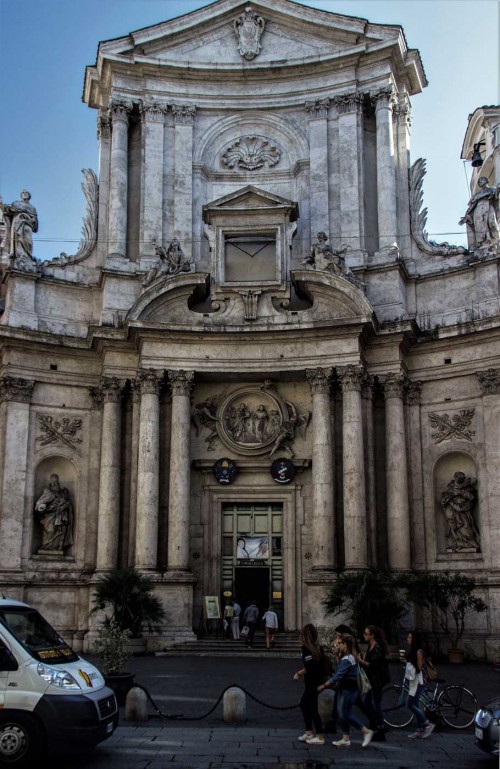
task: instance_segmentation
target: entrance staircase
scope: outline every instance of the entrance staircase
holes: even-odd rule
[[[167,647],[162,651],[156,652],[156,656],[181,656],[244,657],[300,658],[300,647],[298,637],[298,631],[284,632],[277,632],[274,647],[268,650],[265,641],[265,637],[261,630],[255,633],[253,648],[247,648],[246,639],[242,638],[238,641],[219,637],[201,638]]]

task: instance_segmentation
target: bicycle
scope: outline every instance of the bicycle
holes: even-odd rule
[[[444,686],[445,680],[438,677],[434,682],[428,682],[420,697],[420,704],[430,721],[441,719],[449,726],[455,729],[465,729],[472,725],[477,708],[477,701],[474,694],[460,684]],[[404,678],[402,685],[395,684],[385,689],[382,695],[382,707],[385,723],[391,728],[403,728],[411,724],[415,717],[406,707],[406,701],[408,694],[408,681]]]

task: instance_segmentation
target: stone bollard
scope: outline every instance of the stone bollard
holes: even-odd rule
[[[238,687],[231,687],[223,694],[223,721],[229,723],[241,723],[246,721],[246,697],[244,692]]]
[[[125,720],[130,721],[146,721],[149,719],[148,708],[148,698],[146,693],[142,688],[135,686],[130,689],[126,696],[125,711]]]
[[[318,712],[324,728],[326,730],[328,726],[332,721],[332,713],[334,698],[334,691],[330,688],[328,688],[319,693],[318,700]]]

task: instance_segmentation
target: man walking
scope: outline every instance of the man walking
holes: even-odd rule
[[[244,624],[248,626],[249,630],[247,638],[247,647],[250,648],[253,646],[253,643],[256,626],[259,618],[259,610],[254,599],[252,599],[250,603],[246,608],[244,614]]]

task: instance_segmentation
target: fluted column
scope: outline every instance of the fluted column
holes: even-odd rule
[[[336,370],[341,382],[343,397],[343,483],[345,567],[353,569],[367,568],[367,530],[364,453],[363,442],[363,423],[361,389],[365,374],[363,367],[350,365]]]
[[[132,104],[122,101],[112,101],[109,109],[112,125],[109,194],[108,247],[108,255],[121,256],[126,256],[127,220],[128,176],[128,118],[132,108]]]
[[[406,570],[411,567],[410,552],[410,527],[407,466],[407,456],[403,398],[405,383],[405,377],[401,374],[389,373],[383,381],[385,401],[386,437],[386,483],[387,521],[389,556],[389,564],[392,569]]]
[[[157,569],[159,490],[159,391],[164,372],[151,369],[138,372],[137,378],[141,392],[137,482],[136,531],[135,564],[137,568],[144,571]]]
[[[377,159],[377,181],[379,250],[385,250],[394,246],[397,241],[397,213],[395,156],[392,115],[393,97],[392,89],[388,87],[374,94],[376,119]]]
[[[361,93],[354,92],[335,96],[332,100],[333,105],[337,108],[338,116],[340,191],[340,233],[341,243],[349,244],[354,252],[365,248],[364,237],[365,230],[363,192],[364,188],[362,112],[365,96]]]
[[[99,491],[98,522],[96,570],[103,570],[115,568],[118,564],[118,557],[120,510],[121,407],[121,391],[123,383],[114,377],[101,379],[99,391],[102,397],[103,409],[101,435],[101,445]]]
[[[194,371],[168,371],[168,376],[172,391],[171,428],[169,503],[168,530],[168,571],[188,571],[189,567],[190,488],[190,468],[191,464],[190,447],[190,394],[194,377]]]
[[[0,569],[4,570],[21,568],[26,493],[26,468],[27,464],[31,397],[35,382],[7,376],[0,378],[0,455],[1,459],[0,472],[1,483],[0,492]]]
[[[155,102],[142,104],[141,109],[144,155],[144,166],[140,230],[140,247],[139,251],[141,255],[154,255],[154,241],[162,246],[163,181],[164,129],[164,116],[167,110],[166,106]]]
[[[366,376],[363,382],[362,391],[362,400],[364,408],[364,427],[366,498],[368,563],[372,567],[377,567],[377,518],[376,503],[375,440],[373,414],[373,377]]]
[[[99,111],[97,126],[97,132],[99,143],[99,188],[98,211],[98,233],[108,233],[108,228],[109,195],[110,183],[111,130],[110,116],[103,111]],[[102,266],[108,253],[108,244],[106,238],[98,238],[97,246],[99,258],[99,265]]]
[[[334,508],[334,479],[330,408],[330,381],[333,372],[332,368],[305,370],[312,394],[313,419],[312,417],[313,435],[312,460],[313,490],[312,534],[313,538],[313,562],[312,569],[317,570],[331,570],[335,567],[334,544],[335,523]]]
[[[190,259],[192,255],[193,189],[193,127],[196,111],[196,105],[172,105],[172,113],[175,121],[174,138],[175,173],[174,178],[174,235],[180,240],[182,248],[186,257]]]
[[[330,99],[326,98],[306,102],[305,106],[309,119],[310,179],[310,229],[311,238],[314,239],[318,231],[329,230],[329,201],[328,178],[328,126],[327,122]]]

